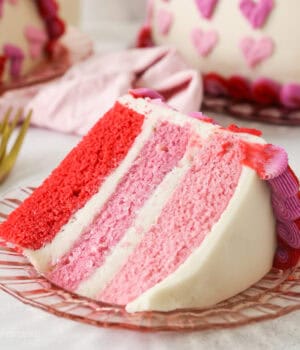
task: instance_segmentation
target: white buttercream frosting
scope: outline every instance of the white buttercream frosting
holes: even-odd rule
[[[218,1],[214,13],[210,19],[203,18],[198,10],[194,1],[173,0],[168,2],[161,0],[152,0],[154,5],[154,16],[152,22],[153,31],[155,43],[175,46],[192,66],[206,73],[211,72],[217,72],[227,77],[238,74],[253,79],[261,77],[271,78],[281,83],[294,82],[300,82],[300,71],[299,67],[300,55],[299,45],[300,39],[299,17],[300,9],[300,1],[274,0],[274,7],[263,26],[255,31],[240,10],[240,0],[226,0]],[[273,42],[274,50],[271,56],[253,68],[248,66],[240,48],[240,42],[245,36],[257,40],[268,36]],[[213,51],[205,57],[200,56],[193,45],[191,39],[191,33],[194,28],[199,28],[204,31],[215,31],[218,37],[218,41]],[[158,11],[163,8],[172,13],[173,18],[171,30],[167,35],[160,34],[158,23]]]
[[[152,195],[141,209],[132,227],[128,229],[124,236],[107,258],[102,266],[96,270],[94,274],[84,282],[82,282],[76,292],[82,295],[93,298],[97,297],[107,284],[120,269],[127,260],[129,256],[142,239],[144,234],[155,224],[163,208],[190,167],[189,155],[187,153],[179,164],[166,176],[162,182],[156,189]]]
[[[167,311],[177,308],[203,308],[208,307],[228,298],[244,290],[262,278],[271,268],[276,245],[275,222],[271,206],[270,191],[266,184],[258,178],[257,174],[250,168],[244,167],[237,189],[227,208],[204,241],[175,272],[128,304],[126,308],[128,312],[134,312],[150,310]]]

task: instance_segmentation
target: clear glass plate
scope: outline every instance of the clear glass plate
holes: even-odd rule
[[[229,115],[248,121],[253,121],[266,123],[278,125],[288,125],[293,126],[300,125],[300,110],[292,110],[279,106],[261,106],[257,104],[249,102],[245,102],[235,101],[231,99],[223,97],[213,97],[206,95],[204,98],[202,107],[205,111],[219,113]]]
[[[198,309],[178,310],[166,313],[156,312],[151,312],[131,314],[127,313],[123,307],[98,302],[70,293],[55,286],[38,273],[24,256],[12,245],[0,239],[0,288],[24,303],[44,310],[58,316],[100,327],[114,327],[145,331],[180,331],[203,330],[234,327],[264,320],[276,318],[295,310],[300,309],[300,267],[294,270],[282,271],[274,269],[258,283],[246,291],[209,309]],[[33,187],[17,188],[0,200],[0,222],[4,221],[9,213],[19,206],[25,198],[33,192]]]

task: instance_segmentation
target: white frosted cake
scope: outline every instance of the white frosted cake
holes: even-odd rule
[[[139,36],[139,47],[147,46],[153,43],[157,45],[170,45],[176,47],[191,66],[198,69],[203,73],[206,93],[212,96],[226,96],[237,100],[250,101],[263,106],[275,105],[290,109],[300,109],[300,29],[299,24],[300,2],[283,0],[171,0],[149,0],[148,15],[147,21]]]

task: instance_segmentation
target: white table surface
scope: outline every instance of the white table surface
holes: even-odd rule
[[[275,320],[242,327],[230,330],[223,330],[182,334],[170,333],[160,333],[148,334],[129,331],[103,329],[85,325],[57,317],[24,305],[10,296],[0,291],[0,349],[6,350],[61,349],[128,349],[133,350],[146,349],[171,349],[175,350],[194,349],[281,349],[296,350],[300,349],[300,310]],[[0,188],[1,195],[23,184],[39,183],[60,161],[78,141],[79,137],[61,134],[50,131],[31,128],[28,134],[23,148],[14,170],[8,179]],[[296,128],[268,126],[255,123],[247,123],[248,126],[261,128],[268,141],[284,146],[290,154],[290,163],[300,176],[300,127]],[[225,125],[234,121],[232,118],[217,119]]]

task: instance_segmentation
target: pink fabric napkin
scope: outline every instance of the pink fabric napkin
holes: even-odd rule
[[[33,125],[68,133],[85,134],[93,125],[113,104],[118,97],[126,93],[130,88],[145,87],[154,89],[166,97],[169,104],[180,111],[187,112],[198,110],[202,100],[202,81],[199,73],[189,68],[182,58],[174,49],[163,47],[144,49],[135,49],[118,52],[94,55],[82,62],[74,65],[64,76],[51,82],[5,93],[0,99],[1,110],[8,106],[21,107],[34,110],[32,121]]]

